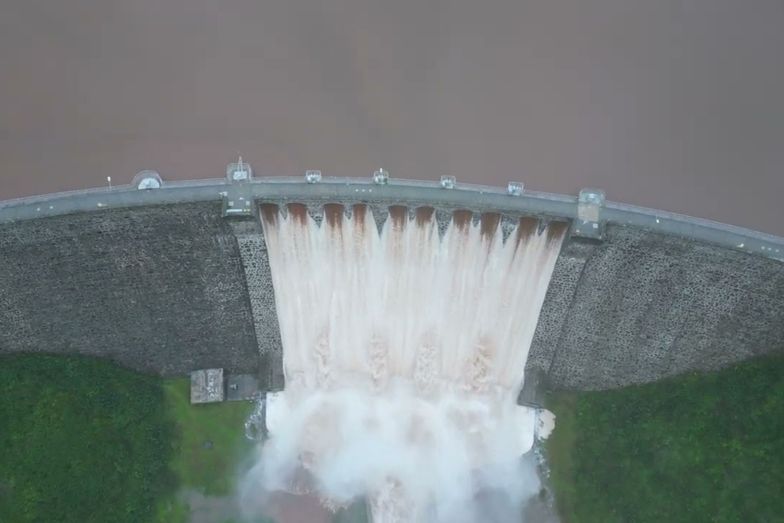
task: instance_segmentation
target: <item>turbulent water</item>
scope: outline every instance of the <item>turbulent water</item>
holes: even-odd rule
[[[523,218],[516,222],[502,221],[498,214],[485,214],[476,219],[468,212],[456,211],[440,229],[433,209],[392,207],[380,231],[367,206],[325,205],[322,224],[313,219],[301,204],[284,207],[263,206],[262,214],[282,339],[285,391],[268,399],[267,422],[271,435],[244,484],[244,499],[277,491],[313,495],[328,507],[340,507],[359,497],[367,498],[374,522],[483,521],[483,500],[514,507],[537,487],[535,478],[527,477],[518,458],[533,446],[536,413],[516,404],[536,323],[563,237],[564,225]]]

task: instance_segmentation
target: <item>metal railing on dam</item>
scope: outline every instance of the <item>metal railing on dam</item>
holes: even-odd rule
[[[242,187],[242,194],[254,200],[291,201],[339,201],[343,202],[366,201],[451,207],[535,215],[573,220],[578,218],[578,197],[526,190],[518,196],[509,195],[503,188],[461,183],[450,189],[444,189],[436,182],[394,179],[383,185],[375,184],[371,179],[327,177],[315,184],[296,177],[265,177],[253,179],[240,185],[231,183],[223,178],[168,182],[158,189],[140,190],[130,185],[86,189],[0,201],[0,223],[49,216],[114,208],[221,200],[231,188]],[[784,238],[719,222],[653,209],[608,201],[602,205],[600,221],[645,228],[657,232],[685,237],[784,261]]]
[[[445,189],[437,182],[394,180],[378,185],[370,179],[326,178],[312,184],[298,178],[265,178],[233,183],[223,179],[163,183],[161,188],[141,190],[134,186],[116,186],[0,201],[0,353],[25,351],[72,352],[108,357],[132,368],[174,376],[198,368],[220,366],[231,372],[259,372],[269,387],[281,386],[280,335],[265,243],[256,211],[260,203],[305,203],[317,211],[322,204],[368,203],[377,208],[396,205],[433,207],[447,214],[454,210],[535,216],[569,221],[572,229],[559,254],[526,365],[554,388],[601,389],[651,381],[684,372],[719,368],[748,357],[784,348],[784,239],[715,222],[594,199],[591,193],[567,196],[525,191],[519,194],[499,188],[461,184]]]

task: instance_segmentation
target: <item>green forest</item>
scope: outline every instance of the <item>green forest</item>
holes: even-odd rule
[[[557,415],[556,428],[547,444],[552,481],[561,515],[565,522],[683,522],[706,521],[723,522],[782,521],[784,515],[784,356],[780,355],[752,360],[718,372],[680,376],[652,384],[602,392],[584,393],[560,393],[549,395],[548,406]]]
[[[184,489],[210,496],[229,495],[252,445],[243,436],[242,425],[253,406],[247,402],[194,406],[189,403],[187,379],[165,380],[132,372],[105,361],[77,356],[24,355],[0,357],[0,522],[186,522],[190,511],[179,495]],[[658,383],[604,392],[549,394],[547,406],[557,414],[556,428],[546,445],[553,489],[564,522],[777,521],[784,512],[784,372],[784,356],[755,359],[717,373],[681,375]],[[338,521],[364,520],[362,513],[336,515]]]
[[[175,423],[168,415],[161,381],[156,378],[128,371],[106,362],[90,358],[35,355],[15,355],[0,358],[0,522],[139,522],[152,520],[159,499],[172,495],[177,487],[176,477],[169,466],[174,452],[176,437]]]

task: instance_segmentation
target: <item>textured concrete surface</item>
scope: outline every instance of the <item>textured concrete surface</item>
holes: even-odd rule
[[[262,232],[256,218],[222,217],[218,190],[206,185],[145,192],[117,192],[115,204],[96,209],[94,200],[110,201],[104,193],[74,198],[70,213],[30,219],[39,204],[45,214],[48,201],[60,206],[66,201],[42,197],[31,203],[0,203],[0,352],[27,351],[70,352],[106,356],[132,368],[168,375],[184,375],[197,368],[223,367],[227,373],[258,373],[262,389],[279,389],[283,385],[280,342],[274,298]],[[557,262],[526,368],[534,380],[555,388],[602,389],[649,381],[683,372],[718,368],[757,354],[784,349],[784,263],[774,259],[780,240],[731,227],[616,207],[606,213],[622,222],[607,223],[603,242],[573,238],[567,241]],[[302,191],[320,198],[303,200],[317,219],[323,201],[353,202],[346,190],[359,191],[359,186],[324,185],[319,192]],[[747,238],[775,250],[749,252],[674,234],[716,238],[725,226],[732,241]],[[542,216],[550,216],[571,203],[534,197],[512,200],[531,210],[550,209]],[[275,195],[271,185],[248,185],[249,190],[265,192],[264,201],[291,202],[287,181]],[[451,205],[438,205],[436,215],[442,230],[450,213],[467,196],[448,190]],[[212,201],[144,205],[179,198],[185,190]],[[370,205],[379,226],[387,216],[387,200],[380,198]],[[495,201],[485,194],[470,206],[477,216]],[[389,187],[389,200],[399,202],[397,188]],[[513,214],[508,212],[501,225],[509,230]],[[535,391],[524,391],[522,396],[535,403]],[[83,212],[78,202],[86,202],[93,212]]]
[[[245,219],[230,218],[228,221],[236,237],[244,271],[249,302],[252,313],[253,323],[259,353],[261,378],[267,388],[278,390],[283,388],[284,382],[282,367],[282,349],[278,322],[275,305],[275,298],[267,252],[260,223],[256,217]]]
[[[229,225],[220,215],[220,202],[99,211],[0,224],[0,352],[28,351],[61,353],[68,352],[105,356],[134,369],[169,375],[185,375],[194,369],[220,367],[229,372],[256,372],[260,363],[238,243]]]
[[[194,371],[190,373],[190,402],[194,404],[220,402],[224,401],[225,395],[224,373],[222,368],[216,369],[202,369]]]
[[[234,375],[229,375],[226,380],[226,401],[247,401],[256,400],[259,396],[259,380],[257,375],[251,374],[238,374]]]
[[[759,354],[784,350],[784,263],[681,238],[659,234],[638,228],[609,225],[604,242],[595,244],[573,241],[564,246],[542,313],[528,367],[545,371],[550,387],[587,390],[610,388],[646,382],[689,371],[717,369]]]
[[[562,248],[561,253],[555,265],[546,297],[542,308],[527,362],[528,373],[534,369],[544,372],[548,371],[571,307],[577,285],[589,255],[596,244],[574,239],[566,239]]]

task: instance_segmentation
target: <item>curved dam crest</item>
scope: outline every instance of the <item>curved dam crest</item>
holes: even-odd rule
[[[465,209],[474,221],[487,212],[499,212],[502,231],[524,215],[572,223],[553,270],[527,361],[527,383],[545,382],[553,388],[596,390],[647,382],[685,372],[716,369],[755,355],[784,349],[784,265],[776,251],[784,248],[784,240],[736,228],[608,203],[600,210],[601,238],[591,238],[576,232],[582,222],[576,198],[531,195],[517,199],[485,190],[439,190],[419,185],[378,187],[358,181],[311,185],[289,181],[238,185],[219,183],[172,184],[149,192],[130,188],[46,196],[0,203],[0,352],[77,353],[107,357],[134,369],[166,375],[181,375],[198,368],[223,367],[229,372],[257,372],[266,388],[279,391],[283,384],[280,336],[266,246],[256,208],[261,203],[301,202],[318,223],[324,220],[324,203],[367,203],[378,228],[384,227],[390,204],[432,208],[440,232],[456,209]],[[248,214],[231,215],[226,208],[246,197]]]

